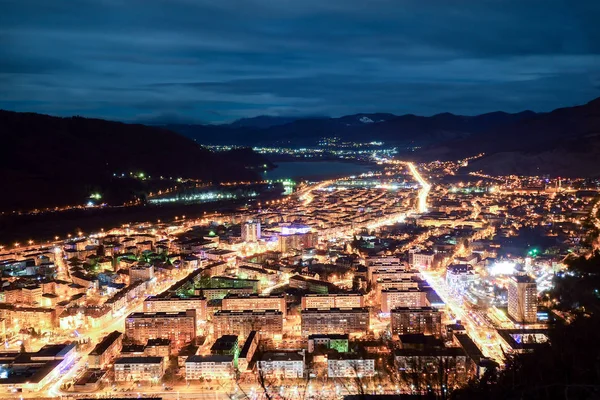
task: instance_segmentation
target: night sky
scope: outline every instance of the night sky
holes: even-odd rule
[[[526,109],[541,111],[584,103],[600,95],[600,0],[587,0],[275,0],[0,0],[0,108],[63,115],[79,115],[129,121],[158,122],[222,122],[255,115],[341,115],[362,112],[385,112],[430,115],[446,111],[469,115],[498,110],[514,112]]]

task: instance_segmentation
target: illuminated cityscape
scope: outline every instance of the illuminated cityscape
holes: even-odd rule
[[[600,0],[458,0],[232,0],[0,0],[0,346],[0,400],[596,400],[600,395]]]
[[[333,398],[356,393],[358,381],[367,394],[414,394],[455,390],[492,367],[501,369],[508,355],[522,352],[525,338],[539,344],[548,341],[548,321],[570,316],[554,313],[548,294],[553,286],[553,277],[566,271],[565,257],[590,254],[594,246],[585,240],[589,223],[597,223],[595,195],[586,179],[555,180],[535,177],[462,175],[463,181],[444,184],[445,178],[459,174],[469,160],[418,164],[380,159],[377,172],[300,185],[292,195],[228,213],[216,213],[197,219],[180,217],[167,221],[132,224],[38,245],[34,242],[2,246],[1,265],[4,272],[1,311],[6,354],[27,353],[28,374],[15,372],[22,361],[7,361],[0,385],[5,393],[18,393],[21,397],[44,396],[110,395],[117,392],[185,398],[204,393],[254,399],[269,393],[284,397],[303,392],[312,397]],[[535,232],[542,244],[555,237],[551,246],[522,242],[521,234]],[[437,380],[437,360],[443,358],[449,365],[442,384]]]

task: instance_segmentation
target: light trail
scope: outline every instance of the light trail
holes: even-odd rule
[[[439,295],[442,300],[450,310],[466,329],[469,336],[478,346],[484,355],[503,365],[503,352],[499,337],[495,329],[483,320],[477,321],[471,314],[462,301],[462,296],[458,296],[450,293],[448,288],[443,279],[434,275],[427,271],[420,271],[423,277],[434,291]]]
[[[308,187],[301,190],[303,193],[299,195],[299,200],[300,200],[304,203],[301,205],[305,206],[309,205],[314,199],[314,198],[311,193],[314,190],[319,190],[325,187],[334,182],[335,181],[329,180],[328,180]],[[300,193],[296,193],[297,195]]]
[[[431,186],[422,176],[417,169],[414,164],[410,162],[406,162],[406,166],[407,165],[411,173],[415,179],[421,186],[421,190],[419,191],[418,210],[419,213],[427,213],[427,199]]]

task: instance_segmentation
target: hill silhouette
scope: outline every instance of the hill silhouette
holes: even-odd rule
[[[258,178],[258,174],[245,167],[260,163],[259,154],[241,153],[234,159],[225,154],[211,152],[190,139],[166,129],[79,117],[62,118],[30,113],[19,113],[0,110],[0,134],[2,142],[0,149],[0,174],[3,178],[4,196],[0,197],[0,210],[26,210],[38,207],[47,207],[74,204],[83,204],[90,193],[100,190],[116,203],[126,200],[137,192],[148,190],[148,182],[130,179],[116,179],[123,173],[126,177],[130,172],[157,180],[161,175],[165,178],[193,178],[209,182],[217,181],[253,180]],[[246,166],[244,156],[250,154],[250,164]]]

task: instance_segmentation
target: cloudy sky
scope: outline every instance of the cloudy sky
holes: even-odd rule
[[[153,121],[222,122],[255,115],[341,115],[362,112],[385,112],[430,115],[446,111],[469,115],[498,110],[514,112],[526,109],[541,111],[584,103],[600,95],[600,0],[69,0],[0,0],[0,108],[67,116],[73,114],[129,121]]]

